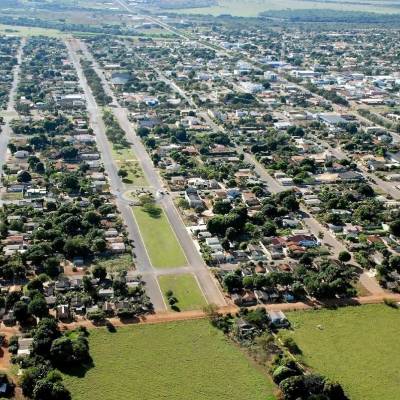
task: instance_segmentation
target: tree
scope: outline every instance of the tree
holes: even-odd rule
[[[289,368],[285,366],[279,366],[274,370],[273,374],[273,378],[274,382],[278,384],[285,379],[294,376],[299,375],[299,372],[293,369]]]
[[[392,234],[396,236],[400,236],[400,219],[397,219],[392,222],[391,222],[389,226],[390,226],[390,230]]]
[[[296,400],[300,398],[306,397],[307,393],[306,386],[305,388],[304,380],[303,376],[292,376],[285,379],[280,382],[279,386],[281,390],[284,395],[285,400]]]
[[[126,178],[128,176],[128,172],[124,169],[120,168],[118,171],[118,176],[120,176],[122,178]]]
[[[22,301],[17,301],[15,304],[13,309],[14,315],[17,321],[21,323],[25,322],[28,318],[29,316],[28,307],[26,303]]]
[[[216,201],[213,206],[213,213],[216,214],[226,214],[230,212],[232,208],[230,204],[230,203],[222,201]]]
[[[34,354],[43,356],[47,358],[49,357],[50,350],[53,340],[60,336],[60,333],[56,319],[47,317],[40,320],[40,321],[35,331],[33,337],[32,348]]]
[[[27,171],[20,171],[17,176],[17,181],[22,183],[26,183],[31,181],[32,178],[30,173]]]
[[[24,369],[22,375],[20,379],[20,385],[22,389],[24,396],[31,398],[35,387],[37,382],[42,379],[47,375],[48,371],[48,367],[42,364],[38,365]]]
[[[243,285],[241,277],[237,274],[233,272],[226,274],[223,280],[224,285],[229,293],[233,292],[236,289],[241,289]]]
[[[92,246],[93,251],[98,252],[104,252],[107,248],[107,243],[104,239],[100,238],[98,238],[93,241]]]
[[[100,265],[95,265],[92,270],[92,274],[94,278],[99,278],[97,279],[103,280],[105,279],[107,275],[107,271],[105,267]]]
[[[244,288],[249,289],[253,288],[254,284],[254,277],[252,276],[245,276],[244,278],[243,276],[242,283]]]
[[[68,390],[59,382],[53,382],[47,379],[42,380],[38,381],[34,389],[33,394],[33,400],[71,400],[71,396]]]
[[[58,258],[56,257],[50,257],[44,262],[43,269],[44,273],[49,276],[49,277],[54,278],[58,276],[60,272],[60,262]]]
[[[342,387],[338,382],[334,382],[327,379],[325,379],[324,385],[323,392],[329,399],[330,400],[348,400],[348,398],[345,394]]]
[[[42,318],[48,315],[48,309],[46,301],[43,296],[37,295],[31,301],[28,306],[28,312],[33,315],[39,318]]]
[[[293,194],[286,196],[282,201],[282,206],[286,208],[287,210],[292,211],[298,211],[299,209],[299,204],[296,198]]]
[[[63,249],[66,255],[70,257],[81,256],[85,256],[89,254],[89,249],[86,241],[84,237],[80,236],[75,236],[77,237],[68,238],[66,241]]]
[[[345,263],[350,261],[351,259],[351,254],[349,252],[345,251],[341,251],[339,254],[338,258],[339,260],[340,261]]]
[[[101,218],[100,214],[94,211],[89,211],[84,214],[84,220],[88,222],[90,224],[96,226],[98,225],[101,219]]]
[[[43,284],[41,280],[37,278],[33,278],[35,279],[30,280],[27,285],[27,289],[30,290],[37,290],[41,292],[43,291]]]
[[[67,337],[63,336],[54,340],[51,345],[50,354],[52,362],[57,366],[65,366],[72,365],[74,361],[73,352],[73,344],[72,340]]]

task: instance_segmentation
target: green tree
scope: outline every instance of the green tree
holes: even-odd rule
[[[97,279],[104,280],[107,276],[107,271],[105,267],[100,265],[95,265],[92,270],[92,274],[94,278],[99,278]]]
[[[349,252],[345,251],[341,251],[339,254],[338,258],[339,260],[340,261],[345,263],[350,261],[351,259],[351,254]]]
[[[39,318],[42,318],[48,315],[48,309],[46,301],[43,296],[35,296],[31,301],[28,306],[28,312],[33,315]]]

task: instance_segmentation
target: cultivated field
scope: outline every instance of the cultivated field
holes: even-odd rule
[[[174,233],[164,212],[163,211],[159,217],[152,217],[140,207],[133,207],[133,212],[136,220],[139,226],[140,231],[152,264],[156,268],[171,268],[185,266],[187,261],[182,249]]]
[[[166,302],[168,305],[167,299],[165,294],[168,290],[172,290],[174,295],[178,301],[176,304],[179,310],[184,311],[191,310],[202,309],[207,303],[195,278],[192,274],[184,274],[180,275],[164,275],[159,277],[159,283]]]
[[[303,357],[305,362],[319,372],[342,383],[351,400],[393,400],[399,398],[400,343],[399,339],[400,315],[400,310],[393,309],[385,305],[365,305],[357,307],[349,307],[336,310],[329,310],[298,312],[289,313],[288,316],[294,327],[293,337],[303,353]]]
[[[177,323],[148,325],[139,325],[119,328],[117,333],[110,333],[101,327],[90,332],[90,350],[95,366],[87,372],[85,377],[65,377],[65,383],[71,391],[73,400],[94,400],[101,399],[114,400],[129,399],[152,400],[158,399],[179,400],[185,399],[198,400],[241,400],[245,399],[260,400],[270,400],[273,389],[273,385],[267,376],[253,366],[243,353],[224,338],[223,334],[216,330],[205,320],[196,320]]]
[[[259,13],[270,10],[299,9],[330,9],[344,11],[363,11],[383,13],[400,13],[400,8],[391,6],[395,2],[375,1],[366,1],[361,3],[356,1],[347,0],[341,0],[337,2],[331,1],[313,1],[285,0],[281,1],[269,0],[218,0],[218,5],[208,7],[180,9],[173,12],[197,14],[209,14],[214,15],[229,14],[235,16],[242,16],[246,17],[257,16]],[[384,7],[387,2],[388,6]]]

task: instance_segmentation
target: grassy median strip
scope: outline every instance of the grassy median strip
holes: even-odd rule
[[[270,379],[254,366],[238,348],[228,342],[221,332],[212,327],[207,320],[199,320],[162,324],[133,325],[120,328],[114,333],[110,333],[104,328],[92,329],[88,338],[94,367],[88,370],[85,375],[65,376],[65,384],[71,392],[73,400],[90,400],[101,399],[114,400],[129,399],[152,400],[159,399],[180,400],[184,399],[207,400],[213,399],[224,400],[266,400],[271,398],[274,387]]]
[[[400,310],[391,308],[385,305],[365,305],[356,307],[349,307],[332,310],[309,311],[288,313],[289,318],[294,328],[290,333],[302,352],[305,363],[329,378],[339,381],[343,386],[346,392],[352,400],[390,400],[399,398],[399,389],[398,372],[400,368],[400,343],[398,339],[400,322]]]
[[[152,264],[156,268],[170,268],[179,267],[187,265],[187,260],[181,247],[175,235],[163,210],[161,208],[159,213],[155,215],[145,211],[143,207],[135,206],[132,209]]]
[[[181,275],[163,275],[159,277],[159,283],[166,302],[170,309],[177,311],[197,310],[203,308],[207,303],[205,298],[199,287],[199,286],[195,278],[192,274],[183,274]],[[168,300],[171,298],[177,299],[173,303]]]

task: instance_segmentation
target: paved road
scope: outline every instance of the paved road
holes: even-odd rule
[[[13,70],[13,78],[12,85],[10,90],[8,103],[7,108],[4,119],[4,124],[1,129],[0,142],[0,171],[2,171],[2,168],[6,161],[7,155],[7,148],[10,138],[12,134],[12,130],[10,126],[11,121],[14,119],[16,98],[17,90],[20,79],[20,68],[22,60],[23,54],[23,50],[26,40],[27,39],[23,38],[17,54],[17,63]]]
[[[208,302],[222,307],[226,304],[225,300],[202,257],[196,248],[170,196],[164,195],[158,201],[159,205],[163,208],[173,230],[185,254],[188,264],[192,269]],[[102,70],[84,44],[80,41],[77,45],[88,59],[92,61],[94,69],[101,79],[104,89],[108,95],[112,96],[112,110],[121,127],[125,132],[128,139],[131,143],[136,157],[142,168],[145,178],[154,191],[159,191],[164,189],[164,185],[161,178],[156,170],[150,157],[140,138],[137,136],[132,124],[129,120],[127,110],[119,105],[118,101],[105,78]],[[140,253],[146,250],[141,248]],[[136,249],[137,253],[140,250]]]
[[[76,70],[80,84],[84,92],[87,103],[87,109],[89,116],[91,126],[96,136],[97,144],[102,156],[102,160],[109,179],[111,191],[116,195],[116,202],[119,210],[126,225],[129,236],[135,246],[134,251],[136,258],[136,267],[139,272],[150,272],[154,271],[149,259],[132,212],[128,202],[124,200],[119,196],[125,189],[123,184],[118,174],[118,170],[112,157],[111,147],[105,133],[105,126],[101,115],[101,111],[98,107],[94,97],[85,78],[77,51],[79,48],[79,43],[74,39],[66,41],[66,43],[69,53]],[[146,290],[151,300],[156,311],[165,311],[166,307],[155,274],[149,273],[142,277],[146,285]]]
[[[328,230],[313,217],[308,213],[305,207],[301,207],[301,211],[305,214],[304,223],[317,238],[320,231],[325,235],[321,242],[329,247],[336,257],[341,251],[345,250],[345,246]],[[276,193],[289,188],[281,185],[273,178],[269,175],[263,167],[253,158],[256,172],[268,183],[269,188],[272,193]],[[376,183],[371,185],[375,188],[379,188],[392,196],[398,199],[395,187],[373,176]],[[182,34],[174,28],[156,18],[142,15],[142,17],[147,18],[153,22],[187,40],[189,38]],[[309,91],[300,85],[293,84],[301,90],[322,101],[326,101],[326,99]],[[123,0],[116,0],[116,2],[123,6],[126,10],[136,14]],[[223,49],[212,48],[218,53],[228,56],[234,55]],[[349,109],[333,104],[334,111],[341,113]],[[363,281],[369,279],[373,281],[370,286],[371,289],[375,287],[376,279],[363,275]],[[343,156],[341,149],[332,149],[332,155]],[[211,47],[201,41],[197,40],[198,44],[204,47]],[[235,82],[231,82],[237,90],[242,90]],[[282,81],[292,84],[284,78],[280,77]],[[357,113],[358,117],[364,121],[365,119]],[[254,64],[252,61],[245,58],[250,64]],[[364,171],[367,176],[372,177],[372,175]],[[262,104],[261,100],[256,97],[257,101]],[[191,41],[197,39],[190,36]],[[352,260],[353,264],[357,265],[353,258]],[[183,90],[178,87],[180,94]],[[250,155],[246,155],[248,160]],[[178,86],[174,84],[176,88]]]

